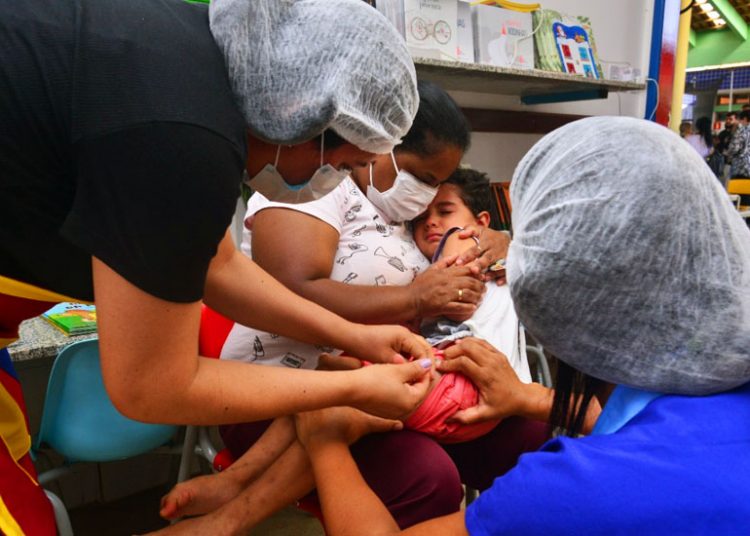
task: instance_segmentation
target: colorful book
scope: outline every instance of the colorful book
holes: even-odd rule
[[[47,321],[67,335],[80,335],[95,332],[97,327],[95,306],[69,302],[64,302],[56,305],[41,315]]]

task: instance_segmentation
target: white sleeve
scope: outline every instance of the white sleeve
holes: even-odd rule
[[[335,229],[337,233],[341,234],[344,218],[345,207],[349,188],[357,188],[350,178],[346,178],[333,190],[322,198],[308,203],[290,204],[270,201],[261,194],[256,192],[249,198],[243,222],[243,237],[240,249],[251,258],[251,237],[252,221],[255,215],[262,210],[270,208],[282,208],[292,210],[310,215],[326,223]]]
[[[336,188],[322,198],[307,203],[293,204],[271,202],[261,194],[255,192],[249,200],[245,217],[245,221],[262,210],[268,208],[283,208],[300,212],[310,215],[330,225],[340,234],[343,222],[343,208],[349,187],[355,187],[349,178],[342,181]]]

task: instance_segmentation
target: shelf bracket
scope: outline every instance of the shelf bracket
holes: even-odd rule
[[[598,89],[576,91],[555,93],[548,94],[530,95],[521,96],[521,102],[528,105],[535,104],[557,103],[564,102],[608,98],[608,88],[596,88]]]

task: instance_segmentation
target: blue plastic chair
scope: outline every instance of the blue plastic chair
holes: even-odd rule
[[[81,462],[104,462],[129,458],[163,445],[175,435],[177,426],[146,424],[128,418],[119,413],[112,404],[106,392],[102,377],[97,338],[71,344],[60,351],[50,374],[39,434],[36,443],[37,447],[46,444],[62,455],[68,463]]]
[[[64,457],[65,466],[52,469],[39,475],[39,482],[43,486],[69,472],[69,465],[78,462],[104,462],[125,459],[151,451],[167,443],[176,433],[178,426],[141,423],[125,417],[116,410],[106,393],[101,371],[98,339],[92,339],[71,344],[60,351],[54,363],[50,374],[39,433],[35,445],[36,451],[46,444]],[[61,535],[69,532],[61,527],[61,520],[67,520],[67,513],[59,510],[61,505],[52,500]]]

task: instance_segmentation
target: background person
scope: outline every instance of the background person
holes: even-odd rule
[[[557,381],[553,424],[565,426],[573,437],[580,428],[581,415],[594,395],[607,402],[592,435],[584,438],[558,437],[529,455],[463,511],[414,526],[404,534],[603,534],[622,533],[739,534],[745,530],[750,509],[746,498],[750,492],[750,353],[750,232],[698,155],[667,129],[646,121],[623,117],[582,119],[554,131],[536,144],[517,167],[511,187],[515,235],[508,258],[508,281],[523,324],[562,361]],[[336,536],[361,533],[394,534],[402,532],[359,476],[346,447],[366,426],[346,407],[298,415],[296,429],[310,456],[329,535]],[[533,394],[522,384],[498,377],[489,366],[492,348],[470,339],[446,350],[450,359],[438,368],[466,372],[482,390],[485,403],[474,415],[489,418],[515,405],[533,410]],[[698,219],[681,217],[687,211]]]
[[[738,123],[735,125],[731,141],[728,146],[726,154],[731,164],[730,178],[750,178],[750,128],[747,126],[750,121],[750,112],[743,111],[738,114]]]
[[[150,422],[209,424],[265,418],[305,408],[344,403],[400,415],[417,405],[424,388],[411,382],[423,374],[416,364],[331,375],[249,367],[197,358],[196,347],[201,299],[232,318],[309,341],[335,345],[377,361],[392,361],[400,350],[425,356],[430,347],[401,327],[364,327],[342,319],[291,293],[235,249],[227,233],[244,167],[252,171],[274,161],[254,148],[259,144],[296,144],[295,169],[276,169],[288,179],[309,178],[322,166],[339,171],[366,164],[378,153],[389,152],[410,127],[418,102],[414,67],[405,46],[389,22],[359,0],[277,2],[269,0],[215,0],[209,8],[176,0],[31,0],[18,5],[0,5],[0,200],[0,348],[16,339],[18,324],[60,301],[96,301],[103,374],[110,398],[124,415]],[[6,350],[1,350],[0,496],[5,506],[0,521],[32,534],[55,533],[51,506],[33,478],[29,434],[19,387]],[[330,129],[346,142],[321,152],[320,134]],[[382,392],[362,398],[358,387],[370,383]],[[373,401],[393,401],[390,410]]]
[[[472,169],[457,169],[440,187],[437,195],[425,213],[412,222],[415,240],[423,255],[432,258],[441,242],[446,256],[457,255],[466,250],[468,242],[474,243],[470,238],[462,239],[457,232],[444,235],[451,228],[475,226],[482,229],[490,224],[489,206],[491,195],[488,176]],[[461,338],[474,335],[491,341],[506,353],[502,360],[525,384],[531,381],[518,321],[507,286],[488,282],[488,293],[473,316],[464,323],[454,322],[449,330],[444,318],[439,330],[435,330],[436,322],[423,322],[422,334],[426,336],[425,329],[437,337],[431,342],[436,346]],[[466,425],[449,421],[455,412],[476,405],[478,401],[478,391],[463,375],[452,373],[444,375],[434,371],[430,391],[416,411],[404,419],[405,426],[447,443],[458,443],[471,440],[487,433],[499,423],[495,420]],[[279,464],[269,471],[273,474],[284,474],[282,482],[294,482],[300,479],[308,480],[308,475],[292,473],[298,468],[285,463],[285,450],[299,449],[292,417],[276,419],[267,432],[234,463],[249,475],[247,480],[257,478],[274,464]],[[202,476],[177,487],[162,499],[162,514],[169,518],[176,512],[196,507],[198,502],[204,501],[210,488],[223,495],[235,487],[237,469],[230,468],[218,475]],[[361,367],[360,361],[350,357],[326,355],[320,365],[339,370]],[[284,437],[279,441],[268,441],[272,435]],[[282,492],[283,486],[277,486],[277,493]],[[388,426],[385,431],[394,431]]]
[[[684,137],[686,140],[698,153],[704,159],[708,157],[713,147],[713,140],[711,126],[711,120],[707,117],[699,117],[696,121],[693,131]]]

